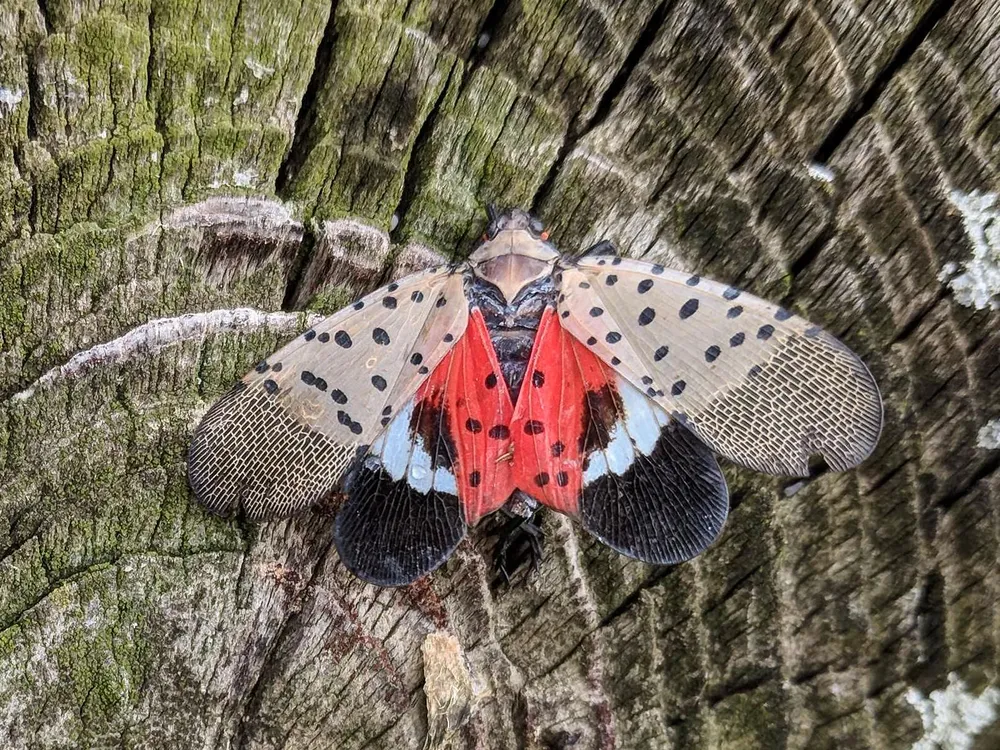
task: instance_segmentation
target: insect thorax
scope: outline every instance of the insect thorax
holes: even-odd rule
[[[468,291],[470,304],[480,307],[496,353],[503,377],[509,388],[512,400],[516,402],[543,311],[547,305],[555,303],[556,289],[552,276],[547,276],[528,285],[521,290],[509,305],[495,286],[473,275]]]

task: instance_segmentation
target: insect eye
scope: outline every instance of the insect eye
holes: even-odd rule
[[[547,241],[549,237],[549,233],[546,231],[542,231],[539,236],[542,241]]]

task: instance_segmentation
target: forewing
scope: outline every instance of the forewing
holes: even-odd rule
[[[701,438],[714,451],[744,466],[773,474],[808,475],[810,456],[821,455],[832,469],[845,470],[863,461],[873,451],[881,431],[882,409],[878,388],[866,367],[855,354],[828,333],[779,307],[731,287],[641,261],[596,256],[563,271],[559,307],[562,324],[589,349]]]
[[[473,311],[466,333],[420,387],[417,394],[390,422],[347,481],[348,496],[337,518],[335,538],[343,562],[361,578],[382,585],[407,584],[443,564],[465,534],[466,527],[501,506],[512,492],[511,464],[499,457],[507,451],[512,406],[481,313]]]
[[[248,516],[255,519],[279,517],[311,504],[336,487],[360,446],[370,445],[383,430],[394,410],[408,402],[428,375],[463,335],[469,315],[461,271],[435,270],[415,274],[379,290],[321,322],[258,365],[209,410],[197,428],[188,455],[189,480],[198,499],[213,511],[228,513],[242,507]]]
[[[549,507],[576,516],[587,530],[618,551],[649,563],[668,564],[690,559],[711,544],[723,526],[729,508],[726,483],[712,451],[562,328],[551,307],[543,315],[513,419],[515,481],[522,490]]]

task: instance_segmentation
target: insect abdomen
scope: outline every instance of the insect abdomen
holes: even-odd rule
[[[470,290],[470,302],[481,309],[506,384],[515,403],[525,376],[526,367],[534,344],[541,316],[547,305],[554,301],[555,294],[552,278],[546,277],[529,286],[515,299],[513,304],[506,304],[496,288],[476,278]]]

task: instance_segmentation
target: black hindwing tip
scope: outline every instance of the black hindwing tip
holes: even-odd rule
[[[714,453],[681,424],[672,421],[664,427],[652,454],[638,457],[623,475],[607,474],[585,487],[580,502],[580,519],[585,528],[606,544],[622,554],[653,564],[676,564],[691,559],[709,547],[720,534],[728,514],[728,487]]]
[[[335,519],[334,541],[344,565],[359,578],[379,586],[398,586],[408,584],[431,572],[447,560],[466,534],[467,528],[458,497],[431,489],[428,493],[419,492],[402,479],[394,480],[374,457],[369,457],[352,473],[347,499]]]

